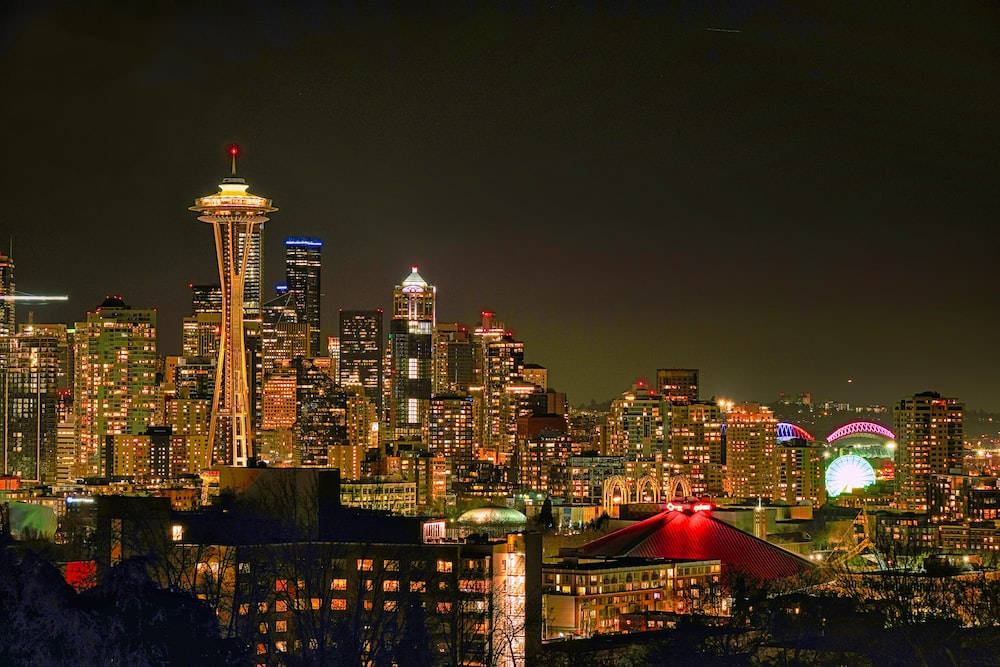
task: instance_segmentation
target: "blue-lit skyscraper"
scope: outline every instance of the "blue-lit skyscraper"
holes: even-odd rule
[[[298,318],[298,322],[308,324],[310,329],[309,338],[310,343],[309,354],[313,356],[320,356],[321,268],[321,261],[323,242],[313,238],[289,237],[285,242],[286,285],[294,303]]]

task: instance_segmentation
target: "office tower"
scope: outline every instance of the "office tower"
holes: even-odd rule
[[[216,375],[216,366],[213,360],[203,357],[199,358],[177,357],[169,356],[167,360],[165,371],[165,384],[172,389],[173,396],[187,398],[211,399],[214,394],[214,387]]]
[[[246,357],[244,319],[259,319],[261,302],[260,281],[260,228],[267,219],[266,214],[277,210],[268,199],[251,194],[245,180],[236,176],[236,147],[229,150],[233,158],[232,176],[223,179],[219,193],[199,198],[190,209],[200,214],[198,219],[213,226],[222,291],[222,310],[221,339],[218,361],[221,380],[216,383],[212,415],[214,423],[210,433],[211,446],[218,462],[245,467],[253,456],[252,442],[253,414]]]
[[[664,438],[664,418],[661,397],[647,387],[644,381],[639,381],[612,402],[608,423],[608,441],[606,454],[614,456],[639,457],[647,457],[663,450]]]
[[[9,378],[7,372],[12,338],[16,331],[15,304],[14,262],[11,257],[0,253],[0,426],[4,434],[8,433],[8,425],[9,411],[8,404]],[[6,456],[3,469],[6,470]]]
[[[725,446],[726,456],[726,468],[725,489],[730,496],[748,498],[775,498],[779,463],[775,457],[777,420],[770,409],[757,403],[744,403],[734,406],[726,415]]]
[[[106,470],[107,452],[103,450],[106,436],[116,434],[140,435],[154,422],[157,411],[157,366],[156,311],[152,309],[133,309],[119,296],[109,296],[96,310],[87,313],[86,321],[77,323],[74,336],[75,388],[74,412],[79,436],[78,472],[83,476],[100,474]]]
[[[824,468],[823,447],[803,439],[793,438],[776,444],[775,457],[778,461],[776,497],[782,499],[790,505],[809,503],[815,508],[822,506],[826,500],[824,477]]]
[[[66,325],[22,324],[17,334],[9,339],[7,380],[5,390],[8,405],[6,428],[4,432],[3,449],[5,473],[50,484],[56,482],[57,438],[60,398],[67,393],[71,376],[69,348]]]
[[[928,487],[932,482],[935,475],[947,474],[958,465],[963,445],[964,429],[964,404],[956,398],[947,398],[933,392],[924,392],[903,398],[893,409],[897,451],[896,479],[899,504],[901,508],[913,511],[928,511]]]
[[[498,341],[508,333],[501,322],[496,319],[496,312],[484,309],[481,313],[481,323],[473,332],[473,385],[480,386],[484,385],[484,363],[486,347],[489,343]]]
[[[69,415],[57,423],[57,444],[56,475],[55,484],[69,484],[76,478],[75,471],[77,467],[77,446],[75,416]]]
[[[544,393],[548,388],[548,372],[546,368],[538,364],[525,364],[523,372],[524,380],[539,387]]]
[[[347,444],[346,414],[347,408],[346,394],[334,381],[325,369],[316,365],[312,360],[299,357],[294,361],[296,373],[296,418],[294,429],[297,464],[305,466],[327,466],[329,462],[329,446]]]
[[[447,322],[435,324],[433,338],[433,371],[434,375],[433,386],[433,394],[442,394],[466,392],[473,381],[473,372],[474,356],[472,346],[472,336],[467,327],[457,322]]]
[[[693,401],[689,403],[670,404],[670,417],[665,422],[665,442],[669,442],[669,460],[690,478],[693,494],[717,496],[723,493],[723,476],[724,452],[723,445],[724,417],[717,403],[706,401]]]
[[[428,433],[428,449],[431,454],[438,455],[455,462],[468,462],[475,458],[475,437],[473,407],[474,399],[469,396],[440,394],[432,397],[429,406]]]
[[[298,356],[308,357],[310,345],[310,327],[306,323],[271,321],[265,313],[265,320],[261,323],[262,371],[265,383],[268,375],[281,366],[285,365]]]
[[[320,356],[321,296],[321,262],[323,243],[318,239],[290,237],[285,240],[285,252],[286,286],[293,299],[299,322],[309,326],[310,356]]]
[[[363,454],[370,449],[378,448],[379,443],[379,426],[377,409],[375,401],[366,395],[363,387],[344,387],[347,398],[347,440],[350,445],[362,447]]]
[[[522,373],[523,369],[524,343],[506,334],[499,339],[487,342],[484,347],[482,396],[483,406],[481,445],[486,449],[496,453],[498,462],[506,462],[513,453],[516,444],[517,418],[529,412],[528,397],[535,390],[535,386],[524,381]]]
[[[340,367],[341,349],[339,336],[327,336],[327,355],[331,362],[331,370],[333,377],[337,378],[338,383],[340,383]]]
[[[674,403],[683,403],[698,400],[699,384],[698,369],[658,369],[656,390],[664,399]]]
[[[223,298],[221,286],[216,284],[197,285],[193,284],[188,284],[191,291],[192,310],[192,314],[205,313],[221,313],[223,308]]]
[[[272,370],[264,381],[263,388],[263,412],[261,428],[265,430],[290,429],[294,426],[297,415],[297,373],[295,367],[290,364],[283,367]]]
[[[436,319],[435,310],[436,288],[425,281],[418,272],[418,267],[412,266],[410,274],[394,289],[393,316],[390,325],[388,350],[391,357],[391,381],[390,428],[392,436],[398,439],[421,437],[431,395],[432,335]],[[342,335],[342,357],[344,343]]]
[[[374,402],[377,408],[377,413],[381,418],[383,401],[383,377],[382,368],[384,352],[383,329],[383,312],[381,308],[372,310],[340,310],[339,315],[339,359],[338,370],[339,384],[344,387],[362,387],[366,397]]]

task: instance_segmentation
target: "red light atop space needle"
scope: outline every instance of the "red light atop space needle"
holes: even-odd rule
[[[236,161],[239,154],[239,145],[233,144],[228,147],[228,153],[231,157],[232,164],[231,169],[233,177],[236,175]]]

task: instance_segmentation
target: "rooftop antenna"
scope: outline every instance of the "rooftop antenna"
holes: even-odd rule
[[[237,170],[237,158],[239,154],[239,147],[235,144],[231,144],[228,149],[228,153],[231,158],[231,172],[232,176],[236,176]]]

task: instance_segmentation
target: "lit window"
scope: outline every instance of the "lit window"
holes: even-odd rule
[[[394,600],[385,601],[383,607],[385,611],[397,611],[397,602]]]
[[[330,605],[332,610],[347,610],[347,603],[346,599],[332,599]]]
[[[371,571],[373,568],[373,559],[357,559],[357,569],[360,571]]]
[[[419,379],[418,372],[418,359],[414,358],[408,358],[408,379]]]
[[[283,641],[276,641],[275,646],[276,650],[280,652],[287,652],[287,642]]]
[[[181,541],[183,538],[183,526],[176,524],[171,526],[171,536],[173,541]]]
[[[383,592],[394,592],[398,591],[399,587],[399,582],[396,580],[384,580],[383,583]]]
[[[437,560],[437,572],[447,573],[452,572],[453,565],[451,561]]]
[[[287,611],[287,602],[283,600],[279,600],[275,602],[275,612],[283,612]]]
[[[424,581],[411,581],[409,586],[410,588],[410,592],[426,592],[426,585]]]
[[[331,582],[331,590],[343,591],[347,590],[347,579],[333,579]]]
[[[287,632],[287,621],[283,620],[279,620],[275,622],[275,631],[281,633]]]
[[[383,568],[388,571],[399,571],[399,560],[383,560]]]

